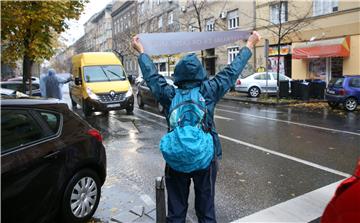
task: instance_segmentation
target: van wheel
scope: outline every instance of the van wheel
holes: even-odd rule
[[[85,116],[87,117],[91,115],[91,108],[84,100],[82,103],[82,109]]]
[[[132,105],[126,108],[127,115],[128,114],[133,114],[134,106]]]
[[[77,105],[77,104],[73,99],[71,93],[70,96],[72,107],[76,107]]]
[[[98,206],[101,194],[101,185],[100,180],[97,174],[93,171],[89,169],[83,169],[78,172],[72,177],[67,185],[63,196],[61,209],[64,222],[87,222],[92,216],[96,210]]]
[[[138,93],[137,96],[137,103],[140,109],[144,108],[144,103],[141,97],[140,93]]]

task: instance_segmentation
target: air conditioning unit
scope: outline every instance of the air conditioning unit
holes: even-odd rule
[[[221,11],[220,18],[222,19],[226,19],[227,15],[227,12],[223,11],[222,13]]]
[[[181,6],[181,10],[182,12],[186,12],[186,6]]]

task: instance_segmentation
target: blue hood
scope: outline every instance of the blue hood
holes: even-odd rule
[[[49,69],[48,72],[48,76],[52,76],[56,74],[56,71],[53,69]]]
[[[184,56],[175,67],[174,74],[174,84],[178,86],[183,83],[186,82],[199,82],[203,81],[207,79],[207,75],[206,72],[201,63],[197,57],[195,53]]]

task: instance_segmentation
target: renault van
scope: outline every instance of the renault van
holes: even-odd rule
[[[73,80],[69,85],[71,102],[73,106],[80,105],[86,117],[89,116],[92,111],[105,111],[125,109],[129,113],[133,112],[134,98],[131,86],[120,61],[113,52],[89,52],[76,55],[72,57],[72,70]]]

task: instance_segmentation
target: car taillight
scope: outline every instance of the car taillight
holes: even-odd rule
[[[236,85],[241,85],[241,81],[239,79],[236,81]]]
[[[335,196],[339,196],[341,194],[345,191],[358,180],[360,180],[356,177],[352,176],[351,177],[345,180],[340,184],[336,190],[335,195]]]
[[[100,133],[100,132],[95,129],[89,129],[87,133],[91,136],[97,139],[97,141],[102,142],[102,137]]]
[[[339,91],[339,95],[345,95],[346,93],[347,92],[343,89],[340,89]]]

